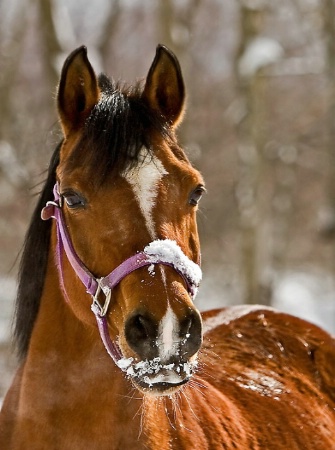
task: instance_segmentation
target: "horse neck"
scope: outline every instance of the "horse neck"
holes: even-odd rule
[[[79,321],[70,308],[59,285],[59,277],[53,260],[50,254],[44,289],[41,300],[40,308],[31,339],[28,354],[24,365],[21,383],[20,416],[29,416],[29,426],[22,425],[26,428],[26,433],[33,433],[31,425],[36,419],[36,427],[40,430],[48,429],[48,437],[43,436],[44,431],[35,432],[34,439],[37,447],[53,440],[56,448],[65,448],[69,441],[73,450],[85,448],[113,449],[120,448],[156,449],[158,440],[162,449],[169,449],[175,432],[173,421],[176,411],[169,398],[146,397],[137,390],[114,363],[104,348],[97,329]],[[52,423],[58,423],[53,432]],[[63,429],[60,437],[59,429]]]
[[[55,441],[55,448],[67,448],[66,444],[71,441],[71,450],[86,448],[136,448],[156,449],[158,441],[162,450],[173,448],[182,448],[185,441],[192,447],[192,439],[196,434],[201,444],[198,448],[206,448],[206,438],[201,428],[201,423],[195,410],[199,408],[201,417],[213,422],[213,408],[197,389],[186,387],[182,394],[178,394],[172,398],[167,397],[157,398],[145,396],[133,387],[131,383],[114,363],[104,348],[96,324],[88,325],[78,319],[67,302],[59,282],[59,275],[54,259],[54,252],[50,251],[46,277],[38,315],[31,338],[21,380],[20,407],[19,417],[29,417],[29,424],[22,424],[26,431],[21,436],[32,435],[37,448],[42,448],[45,442]],[[215,424],[216,433],[220,433],[220,423]],[[83,296],[82,301],[90,303],[90,298]],[[210,398],[215,399],[221,396],[216,392]],[[206,388],[208,393],[212,390],[208,384]],[[54,232],[52,242],[55,242]],[[21,448],[19,442],[17,448]]]
[[[137,440],[141,417],[136,415],[141,406],[142,395],[137,392],[108,355],[101,341],[97,326],[91,326],[82,322],[75,316],[65,298],[60,286],[58,273],[54,260],[54,253],[50,251],[46,277],[38,315],[31,338],[28,353],[25,361],[21,385],[21,412],[24,417],[25,405],[29,406],[28,414],[33,421],[34,412],[37,423],[43,416],[46,423],[53,423],[53,418],[57,416],[58,427],[66,430],[69,424],[80,431],[76,435],[83,435],[88,422],[92,431],[96,428],[98,436],[112,436],[116,442],[132,435],[132,430],[124,431],[123,426],[131,423],[135,440]],[[90,309],[90,297],[81,299],[87,302]],[[82,448],[79,444],[72,449]],[[97,438],[94,434],[87,437]]]

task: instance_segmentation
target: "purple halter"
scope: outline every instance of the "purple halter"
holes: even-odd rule
[[[64,285],[61,257],[64,250],[73,269],[93,299],[91,308],[96,318],[101,338],[108,353],[117,365],[118,361],[122,358],[121,350],[116,343],[111,341],[108,330],[108,326],[106,316],[111,298],[112,291],[127,275],[141,267],[150,266],[157,264],[161,264],[173,267],[184,280],[191,298],[195,297],[201,278],[201,271],[200,267],[188,258],[182,251],[175,242],[167,239],[155,241],[149,244],[143,251],[136,254],[127,259],[114,269],[107,277],[97,278],[91,273],[80,259],[75,251],[69,235],[67,229],[62,210],[62,198],[59,193],[58,183],[56,183],[53,190],[54,196],[54,201],[49,201],[43,209],[40,215],[44,221],[54,217],[57,224],[57,245],[56,252],[57,264],[62,288],[66,297],[67,297]],[[99,301],[99,297],[102,292],[105,296],[105,302],[102,306]]]

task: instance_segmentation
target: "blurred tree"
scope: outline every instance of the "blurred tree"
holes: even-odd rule
[[[24,35],[26,28],[26,16],[24,12],[24,8],[16,8],[14,15],[9,24],[11,31],[4,34],[0,33],[0,38],[2,43],[0,81],[0,115],[1,119],[0,124],[0,173],[15,190],[24,180],[11,176],[11,171],[8,165],[11,160],[13,165],[15,159],[21,159],[13,145],[16,139],[16,131],[13,126],[15,122],[16,111],[12,101],[15,90],[15,84],[21,63],[24,44]],[[0,30],[4,32],[5,28],[3,25]],[[6,151],[10,147],[10,154]],[[0,206],[2,202],[0,199]]]
[[[184,58],[186,51],[189,47],[193,29],[195,17],[199,10],[202,0],[188,0],[180,4],[180,2],[173,0],[160,0],[158,6],[158,11],[157,32],[160,42],[173,50],[177,54],[179,58]]]
[[[335,136],[335,0],[323,0],[322,5],[322,13],[324,29],[324,34],[326,50],[326,65],[327,87],[327,148],[328,162],[329,162],[326,187],[326,206],[322,213],[320,226],[320,230],[324,237],[335,239],[335,152],[334,148]],[[335,269],[335,247],[334,254],[332,259],[333,263],[333,272]]]
[[[39,0],[38,2],[40,15],[39,20],[41,35],[41,41],[44,47],[43,56],[43,61],[45,69],[45,75],[47,76],[51,89],[57,84],[59,75],[57,66],[56,64],[57,58],[62,51],[60,43],[58,39],[54,21],[53,6],[53,0]]]
[[[192,61],[192,55],[189,50],[191,41],[195,18],[203,0],[187,0],[181,4],[175,0],[159,0],[157,11],[157,33],[158,41],[172,50],[177,56],[182,65],[182,69],[187,87],[191,91],[191,80],[186,80],[187,74],[192,73],[191,67]],[[188,129],[189,118],[187,114],[186,119],[178,133],[180,139],[183,144],[187,145],[188,138],[190,130]]]
[[[245,0],[240,2],[240,15],[239,42],[235,62],[235,72],[240,98],[244,106],[244,115],[237,125],[239,165],[239,177],[236,189],[236,195],[240,220],[241,263],[240,268],[245,289],[244,298],[245,303],[256,303],[269,304],[271,300],[271,280],[267,279],[268,272],[266,267],[269,260],[270,238],[267,232],[269,211],[267,186],[266,182],[267,172],[267,163],[263,153],[266,141],[266,111],[265,107],[266,87],[266,78],[264,74],[264,68],[277,60],[281,53],[281,49],[275,40],[262,36],[267,10],[267,1],[261,0],[254,2]]]
[[[238,152],[240,164],[239,178],[236,190],[236,195],[240,217],[241,247],[241,271],[245,290],[244,299],[246,303],[269,303],[268,295],[264,298],[263,291],[264,287],[261,281],[262,272],[261,261],[261,248],[264,244],[262,237],[262,225],[264,225],[264,217],[263,178],[264,162],[263,158],[264,136],[263,124],[264,114],[263,106],[264,90],[264,79],[261,73],[261,67],[249,67],[248,64],[253,64],[253,57],[249,63],[248,53],[250,48],[261,33],[265,14],[264,4],[259,3],[258,9],[242,2],[240,8],[240,39],[235,62],[236,78],[238,82],[238,88],[245,110],[245,115],[237,127],[238,139]]]
[[[104,22],[102,25],[102,29],[98,40],[97,41],[97,49],[100,54],[102,61],[107,61],[109,55],[111,42],[116,35],[118,25],[120,21],[122,9],[121,10],[120,0],[114,0],[109,2],[109,6],[108,13]]]

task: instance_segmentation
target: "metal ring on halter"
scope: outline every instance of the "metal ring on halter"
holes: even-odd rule
[[[107,313],[109,305],[111,298],[111,289],[105,286],[102,286],[101,283],[102,278],[101,278],[97,280],[98,284],[98,287],[96,292],[94,296],[92,294],[92,299],[93,299],[91,307],[92,310],[98,310],[100,317],[104,317]],[[105,302],[103,306],[100,303],[98,299],[100,292],[103,292],[105,296]]]
[[[46,204],[46,206],[54,206],[58,208],[62,207],[61,206],[59,202],[53,201],[48,201]]]

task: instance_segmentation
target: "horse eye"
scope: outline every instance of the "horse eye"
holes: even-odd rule
[[[189,200],[189,204],[193,206],[194,206],[198,205],[205,190],[204,186],[199,185],[191,194]]]
[[[84,199],[80,194],[73,192],[67,192],[62,195],[66,203],[69,208],[74,208],[81,207],[85,206],[86,203]]]

